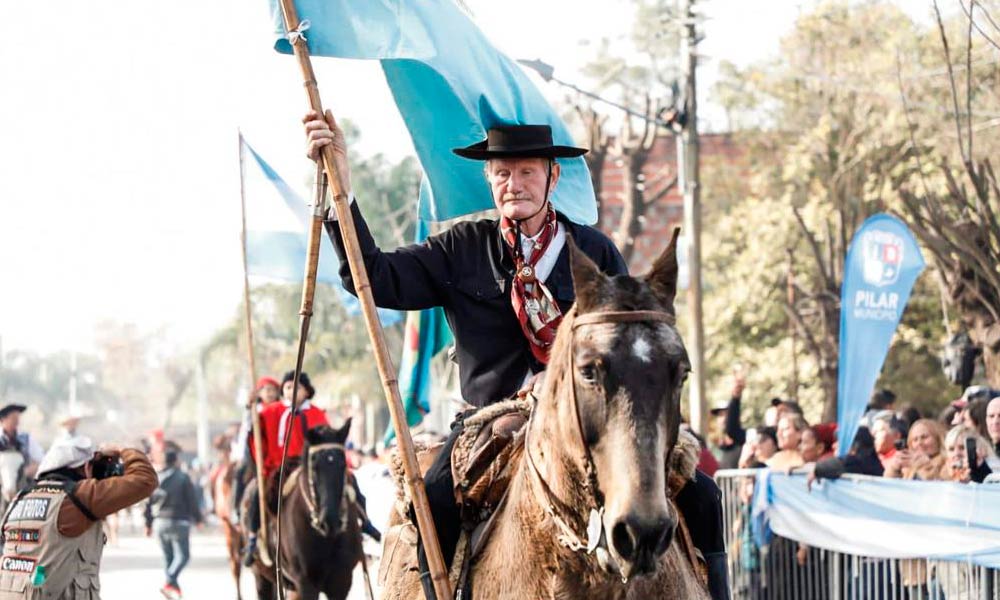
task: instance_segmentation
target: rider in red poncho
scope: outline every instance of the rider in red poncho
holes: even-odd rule
[[[281,381],[282,400],[264,406],[260,414],[260,420],[263,443],[263,479],[253,491],[247,509],[247,524],[248,534],[247,545],[244,551],[244,563],[250,566],[253,562],[256,550],[257,533],[260,528],[260,520],[258,494],[280,467],[284,450],[285,435],[290,430],[287,457],[288,461],[302,456],[304,444],[301,419],[305,419],[307,429],[329,424],[325,412],[311,404],[315,391],[306,372],[300,373],[297,400],[300,411],[299,415],[293,419],[292,410],[292,397],[294,385],[294,372],[288,371]],[[251,436],[250,443],[251,456],[256,457],[256,449]]]

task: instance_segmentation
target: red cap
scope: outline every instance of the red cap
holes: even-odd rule
[[[280,391],[281,387],[279,382],[275,379],[268,376],[264,376],[258,379],[255,390],[258,391],[262,389],[265,385],[271,385]]]

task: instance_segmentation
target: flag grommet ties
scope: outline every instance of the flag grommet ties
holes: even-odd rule
[[[294,45],[298,40],[307,41],[304,32],[310,28],[311,24],[308,18],[301,21],[295,29],[287,33],[286,37],[289,42]]]

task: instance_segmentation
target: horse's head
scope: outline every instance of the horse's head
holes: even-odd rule
[[[345,447],[351,424],[349,417],[342,427],[336,430],[325,426],[310,429],[307,433],[307,444],[303,466],[304,492],[309,507],[311,524],[321,535],[330,536],[341,532],[346,528],[350,510],[349,502],[353,497],[353,488],[347,484],[348,474]]]
[[[689,369],[687,354],[673,320],[678,267],[676,257],[677,230],[670,243],[644,279],[622,276],[608,277],[584,254],[571,245],[570,253],[576,297],[575,311],[568,314],[560,327],[546,381],[547,393],[558,398],[558,428],[570,451],[571,460],[585,479],[592,504],[602,508],[603,548],[613,560],[607,567],[625,578],[652,572],[671,541],[678,521],[666,497],[666,466],[678,437],[680,392]],[[594,521],[587,536],[594,535]]]

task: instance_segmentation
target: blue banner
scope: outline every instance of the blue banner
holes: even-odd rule
[[[495,207],[484,178],[482,162],[460,158],[451,152],[453,148],[467,146],[486,138],[486,130],[498,124],[550,124],[555,144],[576,145],[566,125],[516,63],[497,50],[453,0],[296,0],[299,18],[310,23],[304,32],[311,54],[318,56],[380,60],[388,84],[403,117],[430,186],[421,186],[420,219],[444,220]],[[576,223],[593,224],[597,221],[597,207],[588,168],[583,157],[559,160],[563,170],[553,197],[554,207]],[[275,47],[279,52],[290,53],[279,0],[269,0],[278,38]],[[350,93],[350,86],[341,86],[338,93]]]
[[[842,286],[838,386],[838,438],[840,455],[846,454],[854,437],[885,359],[893,336],[909,298],[913,285],[925,266],[925,262],[913,235],[901,220],[886,214],[877,214],[867,219],[853,238],[847,255]]]

